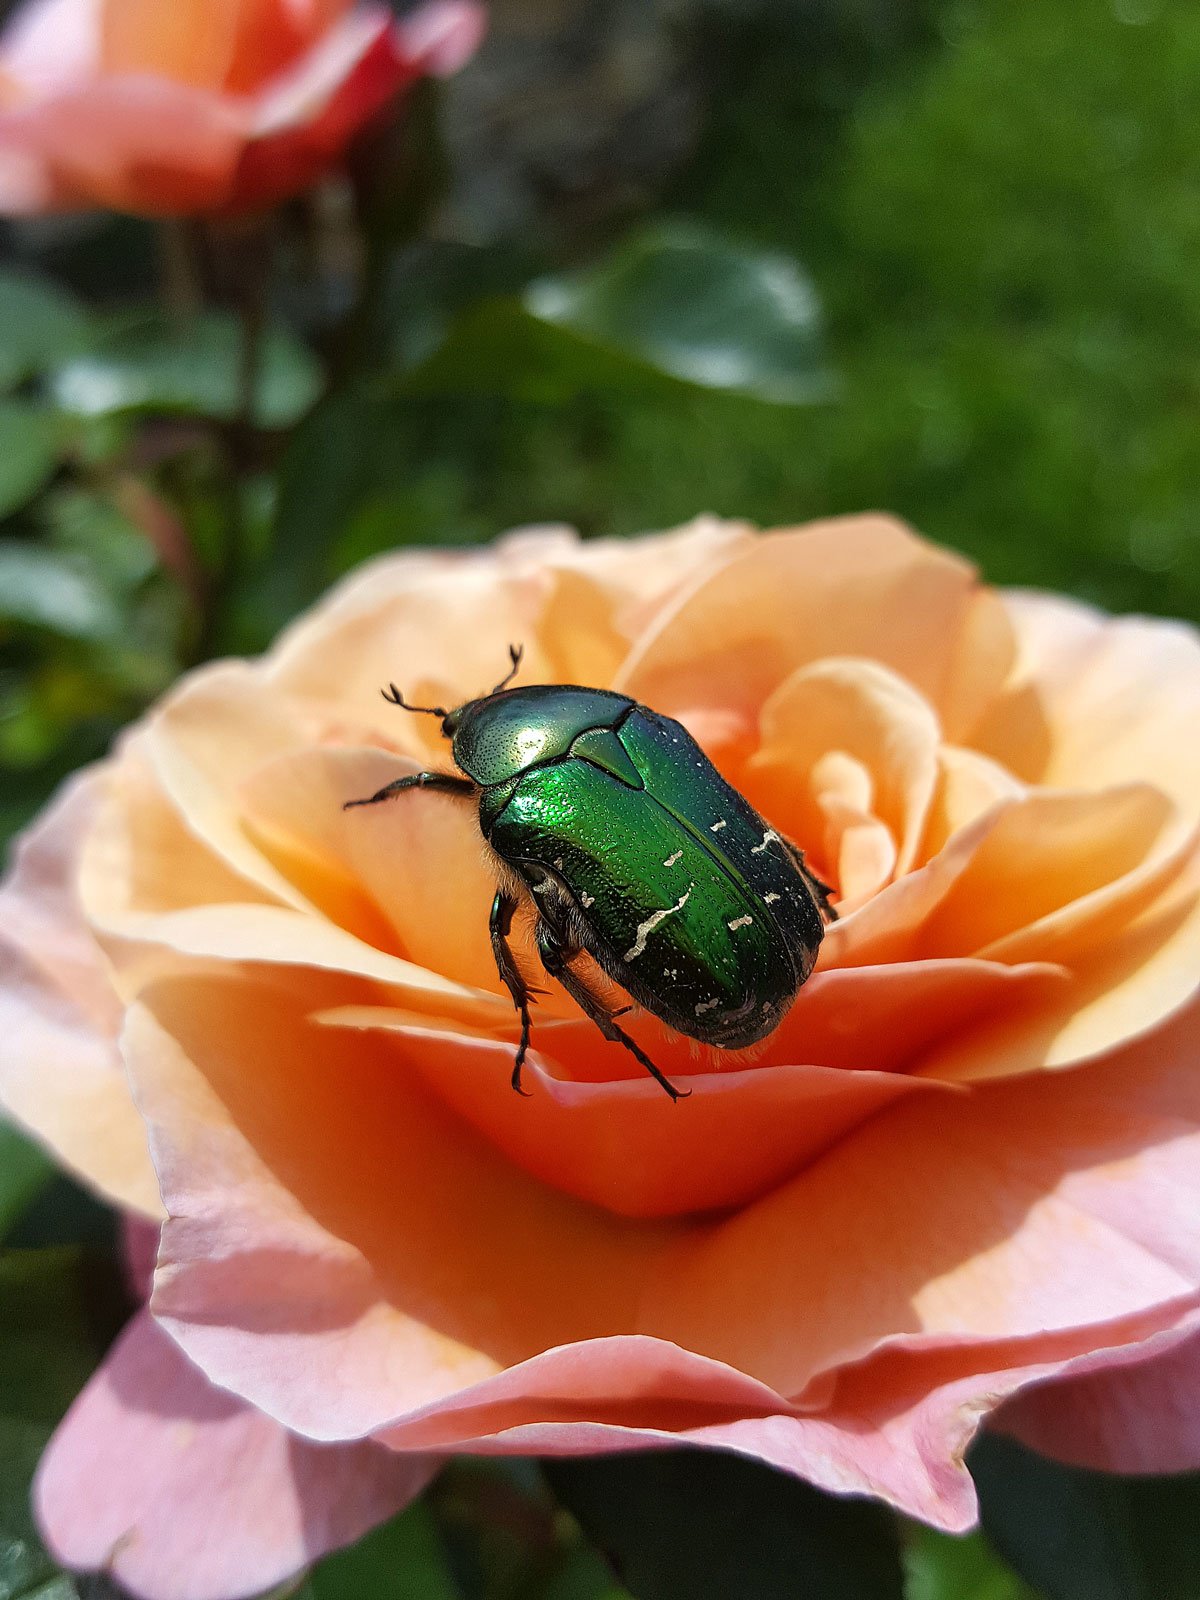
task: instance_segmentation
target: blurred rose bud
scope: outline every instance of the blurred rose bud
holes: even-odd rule
[[[451,74],[471,56],[481,37],[485,14],[472,0],[433,0],[398,22],[385,4],[354,5],[346,0],[59,0],[31,0],[18,11],[0,43],[0,211],[9,215],[94,206],[150,215],[220,213],[263,208],[302,190],[340,158],[351,138],[404,88],[422,76]]]

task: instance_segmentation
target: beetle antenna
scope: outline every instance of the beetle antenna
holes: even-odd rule
[[[423,707],[414,705],[407,702],[400,691],[394,683],[390,683],[387,688],[380,691],[384,699],[396,707],[414,713],[434,715],[444,720],[449,714],[444,707]]]
[[[510,670],[502,680],[492,689],[491,694],[495,694],[503,690],[512,680],[518,671],[523,655],[523,644],[514,646],[510,644],[508,648],[511,664]]]

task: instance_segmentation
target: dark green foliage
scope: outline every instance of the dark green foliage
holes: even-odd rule
[[[315,1568],[298,1600],[462,1600],[462,1593],[455,1581],[439,1534],[430,1512],[419,1502],[368,1535],[351,1548],[328,1557]]]
[[[25,1211],[34,1198],[50,1182],[54,1169],[48,1155],[4,1121],[0,1121],[0,1242],[2,1242],[10,1227]]]
[[[905,1600],[1042,1600],[1041,1596],[1002,1562],[984,1534],[979,1532],[962,1535],[949,1535],[927,1527],[912,1527],[903,1554],[905,1577]]]
[[[724,1452],[694,1450],[543,1463],[552,1488],[594,1541],[609,1557],[635,1600],[842,1600],[901,1600],[902,1582],[894,1525],[887,1512],[870,1502],[826,1496],[800,1480]]]
[[[0,269],[0,392],[6,391],[68,356],[86,340],[87,323],[82,307],[64,288],[49,279],[22,270]]]
[[[1005,1437],[987,1434],[975,1446],[969,1462],[980,1496],[983,1526],[994,1545],[1022,1576],[1053,1600],[1195,1600],[1200,1591],[1200,1473],[1162,1478],[1129,1478],[1068,1467],[1046,1460]]]
[[[50,390],[64,410],[86,418],[130,411],[150,411],[236,420],[241,406],[241,327],[234,317],[220,313],[209,313],[181,326],[161,317],[140,317],[94,336],[87,349],[55,370]],[[323,387],[321,368],[309,351],[284,329],[272,327],[264,338],[254,388],[253,419],[263,429],[292,426],[308,411]]]
[[[44,1445],[115,1331],[120,1310],[111,1297],[103,1258],[67,1247],[50,1250],[0,1252],[0,1600],[67,1600],[77,1592],[46,1556],[34,1532],[28,1501],[28,1485]]]

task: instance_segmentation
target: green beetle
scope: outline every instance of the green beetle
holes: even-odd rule
[[[682,725],[619,693],[569,684],[509,689],[522,654],[510,646],[512,670],[489,694],[455,708],[410,706],[394,684],[382,693],[403,710],[439,717],[461,774],[423,772],[404,777],[345,807],[377,804],[412,788],[432,789],[474,802],[482,835],[499,862],[501,882],[491,909],[490,936],[497,968],[520,1016],[520,1036],[511,1080],[517,1091],[531,1035],[531,994],[509,944],[514,914],[527,894],[536,909],[536,943],[541,962],[607,1038],[627,1048],[674,1099],[683,1096],[617,1022],[615,1011],[572,970],[571,961],[585,951],[635,1002],[681,1033],[709,1045],[738,1050],[762,1040],[776,1028],[814,967],[826,920],[835,918],[827,887],[807,867],[801,850],[774,830],[718,772]]]

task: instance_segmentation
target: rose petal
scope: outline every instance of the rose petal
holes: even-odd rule
[[[913,868],[925,865],[947,846],[955,834],[976,824],[989,811],[1005,802],[1023,797],[1027,788],[1002,766],[977,752],[944,743],[937,752],[938,776],[927,818],[925,833],[912,863]]]
[[[238,13],[246,9],[242,0],[205,0],[205,5],[163,5],[155,0],[110,0],[101,10],[101,45],[103,70],[109,74],[145,74],[200,88],[218,88],[223,82],[231,64],[238,28]]]
[[[929,1059],[919,1070],[960,1080],[991,1074],[1000,1062],[1007,1071],[1069,1064],[1145,1031],[1186,1001],[1195,986],[1198,902],[1194,838],[1165,798],[1146,784],[1088,794],[1037,791],[1001,803],[954,837],[939,855],[827,930],[821,958],[827,968],[971,953],[991,959],[1051,961],[1072,971],[1074,984],[1047,996],[1049,1007],[990,1021],[983,1034],[947,1041],[945,1055]]]
[[[191,832],[256,889],[285,904],[312,909],[242,829],[237,813],[237,786],[273,756],[286,754],[304,745],[307,733],[298,715],[265,694],[255,671],[244,663],[217,663],[190,676],[158,708],[141,734],[140,744],[153,770],[155,780]]]
[[[1128,1362],[1076,1377],[1061,1378],[1024,1389],[998,1413],[996,1425],[1052,1459],[1099,1471],[1156,1474],[1187,1472],[1200,1468],[1200,1418],[1195,1401],[1200,1388],[1200,1318],[1192,1317],[1177,1329],[1149,1339],[1131,1350]]]
[[[622,1222],[557,1193],[523,1174],[436,1104],[387,1038],[309,1025],[300,1019],[311,984],[287,986],[198,978],[163,981],[130,1013],[123,1048],[151,1139],[168,1209],[153,1306],[185,1348],[222,1386],[236,1388],[283,1422],[320,1438],[360,1436],[386,1420],[541,1350],[577,1337],[611,1333],[633,1325],[639,1289],[659,1250],[665,1225]]]
[[[1193,1292],[1200,1283],[1200,1251],[1183,1258],[1172,1240],[1172,1219],[1200,1203],[1200,1081],[1191,1068],[1188,1045],[1199,1013],[1194,1007],[1143,1043],[1135,1043],[1089,1071],[978,1086],[968,1098],[908,1099],[867,1124],[799,1176],[729,1220],[679,1241],[674,1265],[659,1265],[644,1313],[679,1342],[753,1373],[782,1393],[799,1394],[812,1374],[853,1358],[881,1340],[903,1335],[907,1342],[943,1337],[966,1342],[1064,1330],[1084,1338],[1087,1326],[1138,1314]],[[1130,1201],[1129,1212],[1113,1206],[1112,1189]],[[730,1316],[736,1305],[756,1308],[754,1316]]]
[[[55,1558],[70,1569],[104,1570],[132,1594],[160,1600],[229,1600],[260,1593],[295,1575],[329,1550],[351,1542],[411,1501],[432,1475],[437,1463],[419,1455],[396,1455],[370,1443],[326,1447],[297,1438],[210,1383],[144,1311],[135,1317],[68,1413],[45,1452],[35,1483],[35,1505],[42,1535]]]
[[[389,782],[418,770],[413,763],[395,761],[374,750],[324,748],[303,751],[267,762],[242,784],[240,797],[246,825],[296,885],[337,924],[429,971],[430,988],[446,988],[446,981],[502,993],[490,944],[488,920],[497,882],[480,837],[476,803],[443,794],[410,792],[377,807],[344,809],[346,801],[370,795]]]
[[[872,1493],[907,1513],[958,1532],[976,1520],[975,1491],[962,1459],[980,1423],[1008,1394],[1048,1374],[1094,1371],[1120,1362],[1178,1318],[1166,1308],[1156,1315],[1125,1319],[1091,1331],[1094,1342],[1081,1356],[1062,1337],[1012,1341],[914,1356],[890,1351],[840,1375],[835,1385],[814,1385],[808,1407],[791,1405],[730,1369],[653,1340],[629,1337],[600,1340],[548,1353],[395,1424],[383,1436],[398,1448],[466,1449],[478,1454],[581,1454],[693,1445],[731,1449],[800,1475],[836,1493]]]
[[[1200,719],[1200,641],[1194,629],[1179,623],[1138,617],[1110,618],[1080,603],[1051,595],[1011,592],[1003,596],[1019,643],[1019,657],[1008,685],[989,710],[970,741],[1030,782],[1089,787],[1144,780],[1160,785],[1195,819],[1200,783],[1200,748],[1194,735]]]
[[[256,210],[309,186],[338,160],[356,134],[421,72],[403,53],[390,9],[381,5],[360,5],[345,16],[297,63],[266,86],[249,111],[251,136],[238,162],[229,208],[240,211]]]
[[[147,76],[123,79],[97,77],[77,83],[10,113],[4,120],[3,137],[35,151],[52,178],[56,207],[100,206],[152,215],[220,208],[225,203],[244,131],[234,106],[204,91]]]
[[[647,616],[689,573],[716,569],[748,540],[743,525],[706,522],[639,542],[634,562],[624,541],[597,541],[582,545],[570,530],[527,530],[510,536],[492,550],[387,555],[364,565],[332,591],[317,616],[301,619],[282,634],[267,661],[268,684],[343,719],[348,711],[378,721],[380,686],[394,679],[416,703],[455,703],[484,692],[505,670],[509,644],[525,645],[520,682],[567,682],[608,685]],[[399,730],[422,721],[393,713],[384,725]],[[434,731],[426,748],[442,746]]]
[[[21,97],[32,97],[48,93],[87,76],[99,61],[102,0],[28,0],[9,18],[0,43],[0,79],[7,79]]]
[[[910,871],[923,835],[938,776],[939,725],[932,708],[901,679],[872,661],[838,658],[817,662],[792,674],[769,699],[761,712],[761,747],[747,765],[747,793],[799,843],[805,843],[807,817],[793,814],[788,802],[802,801],[807,790],[817,802],[820,788],[810,777],[834,752],[858,761],[871,778],[870,811],[885,825],[894,843],[894,870],[898,875]]]
[[[485,36],[487,18],[483,6],[464,0],[429,0],[429,2],[408,13],[399,20],[397,27],[402,54],[416,70],[436,76],[449,76],[459,71],[475,53]]]
[[[160,1213],[158,1186],[149,1158],[145,1130],[131,1102],[116,1044],[121,1012],[111,988],[103,955],[84,922],[72,882],[78,851],[104,780],[96,771],[72,779],[15,848],[12,867],[0,895],[0,1099],[7,1111],[48,1145],[73,1171],[116,1202],[155,1217]]]
[[[406,1060],[458,1113],[524,1170],[560,1190],[628,1217],[663,1217],[738,1206],[780,1181],[882,1106],[911,1092],[923,1080],[872,1072],[847,1073],[815,1066],[781,1066],[766,1070],[711,1072],[686,1078],[691,1097],[685,1118],[648,1076],[598,1084],[555,1075],[555,1056],[567,1052],[581,1029],[553,1029],[530,1061],[526,1076],[527,1102],[511,1092],[513,1044],[442,1030],[389,1013],[349,1011],[324,1015],[326,1023],[383,1029],[411,1043]]]
[[[971,568],[959,558],[923,543],[896,521],[879,516],[838,519],[765,535],[713,576],[706,577],[667,610],[636,647],[617,685],[670,715],[695,705],[732,709],[752,716],[795,669],[828,656],[869,656],[906,680],[936,708],[956,708],[976,694],[965,686],[963,643],[977,637],[980,607],[995,625],[992,603],[976,589]],[[987,672],[989,682],[998,670],[1005,651],[1001,650]]]

